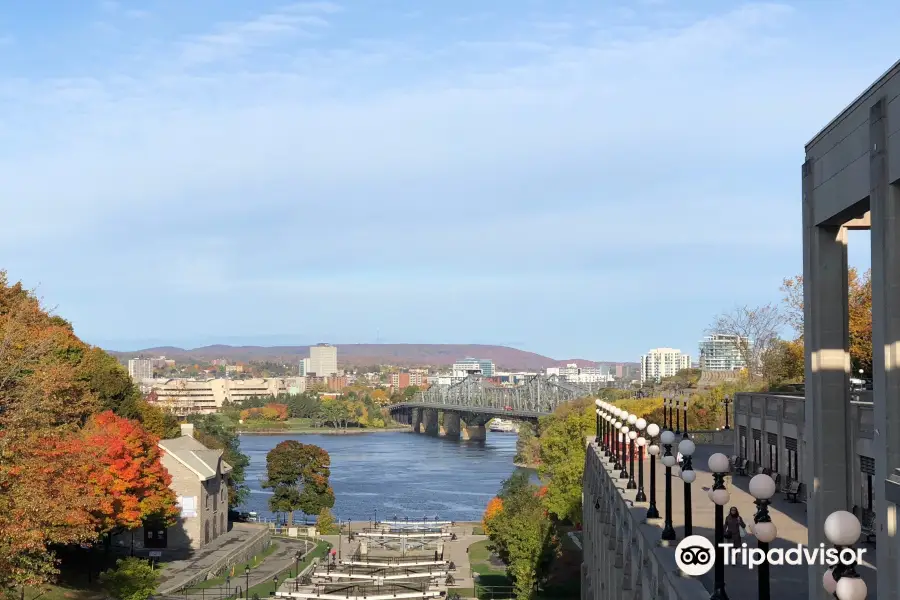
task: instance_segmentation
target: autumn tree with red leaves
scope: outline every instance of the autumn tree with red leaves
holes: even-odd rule
[[[92,417],[103,410],[128,411],[140,397],[125,371],[110,355],[79,340],[68,322],[45,311],[39,299],[19,283],[8,285],[5,272],[0,271],[0,590],[51,582],[59,567],[50,546],[92,542],[113,528],[140,525],[139,515],[156,513],[168,518],[175,509],[166,474],[159,461],[155,438],[147,435],[138,424],[107,413]]]

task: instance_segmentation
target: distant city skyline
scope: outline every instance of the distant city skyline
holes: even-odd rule
[[[900,3],[720,2],[545,3],[516,1],[433,3],[399,0],[388,7],[359,0],[312,2],[198,0],[133,7],[116,1],[68,2],[65,11],[44,11],[40,3],[21,3],[0,22],[0,87],[3,97],[0,179],[9,198],[0,221],[0,267],[38,292],[86,341],[112,349],[133,350],[144,346],[389,341],[505,344],[562,359],[633,360],[652,347],[669,346],[692,353],[718,312],[778,301],[780,280],[801,272],[800,173],[805,143],[892,63]],[[851,235],[850,263],[864,269],[870,261],[860,233]]]

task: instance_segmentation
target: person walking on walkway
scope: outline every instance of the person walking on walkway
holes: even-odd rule
[[[745,534],[746,525],[739,513],[738,509],[735,507],[731,507],[728,514],[725,519],[724,524],[724,537],[726,541],[730,541],[733,543],[739,543],[739,541]]]

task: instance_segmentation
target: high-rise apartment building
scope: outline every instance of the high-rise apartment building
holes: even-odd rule
[[[657,348],[651,350],[646,354],[641,357],[641,383],[652,381],[658,382],[664,378],[673,376],[680,370],[691,368],[691,360],[689,355],[681,353],[681,350],[670,348]]]
[[[699,344],[700,354],[700,369],[704,371],[731,371],[743,369],[747,366],[740,349],[741,345],[748,343],[747,339],[736,335],[724,334],[714,334],[704,338]]]
[[[302,358],[299,363],[299,376],[303,377],[312,372],[310,366],[311,362],[311,358]]]
[[[309,370],[305,375],[312,373],[319,377],[328,377],[337,373],[337,348],[329,344],[319,344],[310,348]]]
[[[154,364],[156,359],[148,359],[138,358],[128,360],[128,371],[133,381],[138,382],[144,379],[149,379],[153,377]]]

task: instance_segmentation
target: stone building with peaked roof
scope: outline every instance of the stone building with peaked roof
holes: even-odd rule
[[[131,546],[137,550],[162,550],[169,556],[179,555],[187,551],[196,550],[208,544],[228,531],[228,478],[233,468],[222,459],[223,451],[208,448],[193,437],[193,424],[182,424],[182,436],[172,439],[161,440],[158,444],[163,451],[161,462],[172,478],[170,487],[176,495],[180,512],[179,518],[175,525],[166,528],[146,523],[144,528],[126,532],[114,538],[114,543],[120,546]]]

